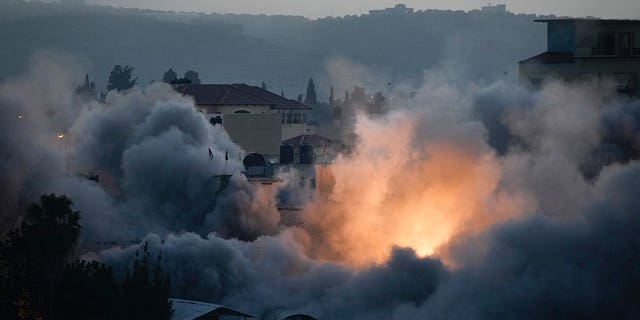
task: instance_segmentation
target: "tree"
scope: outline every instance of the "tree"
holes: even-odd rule
[[[171,82],[172,86],[173,85],[191,84],[192,83],[191,80],[190,80],[186,78],[179,78],[172,81]]]
[[[22,282],[21,275],[10,263],[6,243],[2,242],[0,245],[0,319],[35,319],[42,318],[38,311],[33,305],[33,300]]]
[[[111,268],[103,264],[96,261],[89,262],[85,261],[77,261],[67,265],[56,289],[54,319],[76,320],[89,319],[118,319],[121,301],[120,286],[114,279]]]
[[[303,95],[301,94],[299,94],[297,98],[297,102],[302,103],[303,99]]]
[[[334,90],[333,86],[330,86],[329,103],[330,106],[333,106],[335,103],[335,99]]]
[[[268,88],[265,81],[262,81],[261,85],[261,89],[266,90],[268,90]]]
[[[177,75],[175,71],[171,68],[163,74],[163,78],[162,81],[169,84],[176,80],[177,80]]]
[[[358,105],[362,105],[366,104],[367,100],[367,95],[365,89],[361,87],[357,86],[353,89],[353,90],[351,94],[351,101],[356,104]]]
[[[306,93],[306,97],[304,103],[308,105],[313,106],[318,104],[317,95],[316,96],[315,86],[312,78],[310,78],[308,84]]]
[[[65,196],[58,196],[51,194],[42,196],[39,202],[31,205],[19,228],[9,232],[5,241],[1,244],[0,255],[8,267],[9,276],[13,284],[14,304],[20,304],[25,303],[33,306],[34,312],[47,317],[52,313],[55,280],[62,274],[65,264],[78,240],[80,233],[79,212],[73,210],[73,203]]]
[[[382,93],[381,92],[377,92],[374,96],[372,100],[369,104],[369,113],[374,114],[379,114],[384,113],[384,108],[386,104],[386,99]]]
[[[349,92],[347,89],[345,92],[344,102],[343,102],[345,106],[346,106],[350,105],[351,101],[350,97]]]
[[[195,84],[201,84],[201,81],[199,77],[199,73],[193,70],[187,70],[184,75],[184,79],[186,79],[190,81],[190,83]]]
[[[108,79],[107,88],[108,91],[115,90],[119,92],[127,90],[135,86],[137,82],[137,78],[132,79],[132,73],[134,68],[130,66],[126,66],[116,65],[110,73],[110,75]]]
[[[95,87],[95,83],[92,81],[90,81],[88,74],[85,74],[84,84],[76,88],[75,93],[78,96],[82,98],[92,100],[96,100],[97,98],[97,93]]]
[[[284,99],[285,98],[285,94],[283,90],[281,90],[281,95]]]
[[[128,270],[122,285],[122,307],[125,312],[121,315],[121,319],[150,319],[169,320],[173,312],[171,303],[169,299],[170,278],[163,273],[160,267],[161,258],[161,254],[158,255],[158,260],[155,267],[152,272],[148,243],[145,242],[143,246],[142,259],[137,251],[132,270]]]

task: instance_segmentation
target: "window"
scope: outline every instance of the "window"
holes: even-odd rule
[[[292,123],[300,123],[301,121],[301,116],[299,112],[297,111],[295,111],[293,112]]]
[[[540,89],[542,86],[543,80],[542,78],[538,78],[530,77],[529,80],[532,88],[536,89]]]
[[[620,32],[622,33],[618,33],[618,47],[617,45],[618,50],[617,51],[618,55],[625,56],[631,55],[634,47],[634,33],[630,32]]]
[[[285,123],[291,123],[292,119],[292,115],[290,110],[286,110],[285,113],[286,111],[286,119]]]
[[[598,36],[598,46],[595,51],[595,55],[615,55],[615,38],[616,36],[614,32],[601,32]]]
[[[250,112],[250,111],[242,109],[241,110],[237,110],[233,112],[236,114],[249,114]]]

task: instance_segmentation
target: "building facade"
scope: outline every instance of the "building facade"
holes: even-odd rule
[[[560,79],[566,81],[594,81],[611,83],[620,92],[631,95],[636,95],[640,93],[638,83],[640,72],[640,20],[571,19],[546,19],[535,21],[547,23],[547,51],[531,58],[519,62],[521,84],[531,88],[537,88],[550,79]]]
[[[413,8],[408,8],[406,5],[402,4],[398,4],[393,7],[394,8],[389,8],[378,10],[371,10],[369,11],[369,15],[375,16],[386,15],[402,15],[411,14],[415,11],[414,10]]]
[[[506,5],[504,4],[497,4],[499,5],[494,5],[482,6],[481,8],[481,12],[489,14],[502,14],[506,13]]]
[[[197,107],[213,125],[222,125],[233,141],[239,145],[248,153],[260,153],[269,158],[277,158],[281,141],[303,134],[307,133],[307,116],[311,108],[297,101],[288,99],[258,87],[244,84],[184,84],[173,87],[177,91],[193,98]]]

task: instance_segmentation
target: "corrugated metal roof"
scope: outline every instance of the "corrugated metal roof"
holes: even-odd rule
[[[184,84],[175,86],[175,90],[185,95],[192,96],[197,105],[261,105],[268,106],[273,109],[287,109],[310,110],[312,108],[297,101],[288,99],[264,89],[255,86],[251,86],[244,84]]]
[[[237,316],[249,318],[254,318],[253,316],[224,306],[202,302],[189,300],[177,299],[169,299],[172,303],[173,311],[172,320],[193,320],[208,315],[218,315]]]
[[[275,309],[267,312],[262,315],[261,320],[317,320],[317,319],[309,315],[302,313],[296,312],[292,310],[284,309]]]

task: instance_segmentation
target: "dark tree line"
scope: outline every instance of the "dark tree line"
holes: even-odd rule
[[[166,71],[163,75],[162,81],[169,84],[200,84],[201,82],[198,72],[193,70],[187,70],[182,78],[178,78],[177,73],[171,68]]]
[[[20,226],[8,233],[5,240],[0,242],[0,319],[170,319],[172,312],[171,304],[168,299],[170,280],[160,269],[160,255],[154,265],[151,260],[148,245],[144,244],[142,255],[137,252],[133,265],[121,283],[114,278],[111,268],[99,262],[76,261],[68,264],[79,238],[81,230],[79,212],[74,210],[71,200],[66,197],[52,194],[42,196],[39,202],[31,205]]]
[[[80,86],[76,88],[75,93],[77,95],[81,97],[86,99],[95,100],[97,96],[97,92],[96,90],[95,83],[89,79],[89,75],[87,73],[85,76],[84,83]]]
[[[115,90],[119,92],[127,90],[133,88],[137,83],[137,77],[132,79],[132,73],[134,69],[132,66],[126,66],[116,65],[110,73],[108,80],[107,86],[107,90],[110,91]]]

